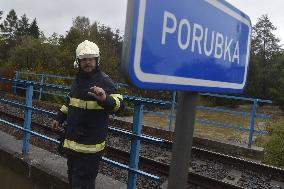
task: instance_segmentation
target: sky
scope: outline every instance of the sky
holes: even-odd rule
[[[12,9],[14,9],[19,17],[25,14],[31,21],[36,18],[39,26],[46,36],[48,37],[54,32],[61,35],[65,35],[72,25],[72,20],[78,16],[84,16],[89,18],[91,22],[97,21],[114,29],[118,28],[122,32],[124,32],[126,12],[127,0],[47,0],[0,0],[0,10],[4,10],[4,15],[2,19],[5,18],[7,13]],[[264,14],[268,14],[268,17],[277,28],[274,34],[281,39],[281,44],[284,44],[284,13],[283,9],[284,5],[284,0],[226,0],[230,3],[247,14],[251,19],[253,26],[259,17]]]

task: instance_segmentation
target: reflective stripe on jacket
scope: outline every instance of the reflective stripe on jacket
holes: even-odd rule
[[[105,144],[105,140],[107,136],[107,126],[110,112],[111,114],[123,108],[123,96],[117,92],[113,82],[111,80],[106,74],[100,71],[96,71],[94,74],[88,77],[79,74],[76,78],[71,87],[70,93],[65,105],[63,105],[58,113],[57,120],[60,122],[67,121],[67,128],[66,137],[64,141],[63,150],[67,153],[95,153],[104,149]],[[89,95],[88,92],[92,86],[102,87],[105,91],[107,96],[106,101],[102,102],[99,101],[95,98]]]
[[[96,153],[103,150],[105,147],[105,141],[99,144],[91,145],[86,145],[78,143],[77,142],[65,139],[64,142],[63,147],[79,152],[84,153]]]

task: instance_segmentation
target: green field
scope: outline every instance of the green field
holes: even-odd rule
[[[248,140],[249,133],[240,131],[239,130],[226,128],[208,124],[195,123],[194,136],[204,137],[209,139],[225,141],[230,142],[235,142],[243,144],[247,144]],[[245,116],[238,115],[227,113],[218,112],[205,110],[197,110],[196,117],[197,120],[204,120],[226,124],[230,125],[241,126],[245,128],[249,128],[251,119],[250,115],[245,117]],[[284,117],[282,112],[276,107],[270,106],[263,106],[257,108],[257,114],[266,114],[271,116],[271,119],[255,118],[255,129],[260,130],[266,130],[270,131],[273,127],[279,124],[284,121]],[[169,117],[163,117],[151,114],[152,113],[145,113],[143,120],[145,124],[157,127],[168,130],[170,121]],[[250,113],[253,105],[240,105],[239,107],[235,108],[217,107],[228,110],[246,112]],[[255,134],[254,137],[256,144],[262,146],[261,140],[262,142],[264,137]],[[158,110],[165,113],[169,113],[169,110]],[[174,119],[173,124],[174,128],[175,121]]]

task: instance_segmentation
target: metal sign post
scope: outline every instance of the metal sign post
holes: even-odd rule
[[[174,142],[172,152],[172,157],[169,176],[168,189],[186,189],[187,185],[188,175],[188,171],[190,163],[191,151],[193,139],[193,135],[195,118],[195,112],[197,101],[198,96],[196,92],[178,92],[178,100],[177,111],[176,124],[174,138]]]

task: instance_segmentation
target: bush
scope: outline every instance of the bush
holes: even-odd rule
[[[264,147],[265,149],[265,161],[270,164],[277,166],[284,167],[284,125],[284,121],[281,121],[279,125],[272,130],[272,132],[271,136],[269,140]]]

